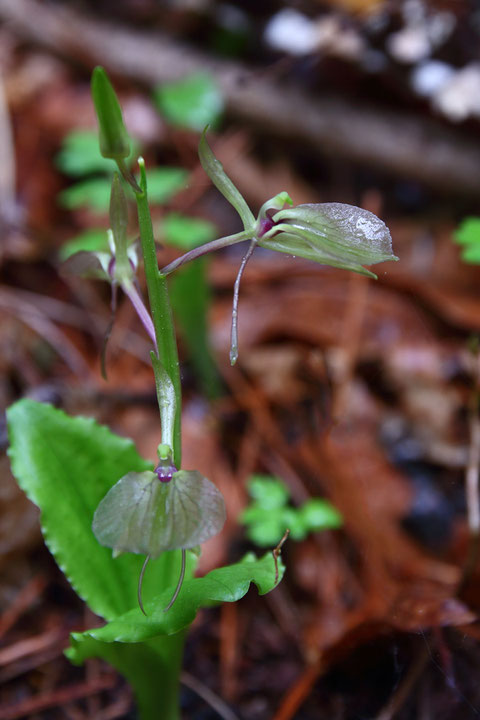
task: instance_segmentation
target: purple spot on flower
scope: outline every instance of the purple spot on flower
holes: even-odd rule
[[[166,461],[160,461],[159,465],[154,470],[160,482],[167,483],[171,481],[173,477],[173,474],[177,472],[177,469],[170,460]]]
[[[111,278],[114,279],[115,273],[115,259],[116,258],[112,257],[109,262],[108,267],[108,273]]]
[[[260,226],[258,234],[258,237],[261,237],[267,232],[274,226],[274,222],[273,221],[270,217],[266,217],[260,221]]]

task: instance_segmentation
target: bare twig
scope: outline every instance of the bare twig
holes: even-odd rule
[[[0,708],[0,720],[16,720],[23,717],[31,717],[36,713],[40,712],[49,708],[57,707],[69,702],[83,698],[106,689],[112,688],[115,684],[117,680],[117,675],[108,675],[100,678],[94,683],[81,683],[77,685],[62,688],[58,690],[33,697],[13,705]]]
[[[458,590],[459,595],[466,586],[475,570],[478,560],[480,548],[480,507],[479,484],[480,460],[480,418],[479,414],[480,394],[480,353],[477,347],[472,354],[473,363],[474,383],[470,404],[469,417],[469,424],[470,440],[467,466],[465,473],[465,489],[468,525],[470,537],[469,548]]]
[[[278,709],[273,717],[273,720],[291,720],[295,717],[297,712],[310,693],[316,681],[324,669],[321,659],[307,666],[304,671],[294,684],[288,689],[282,700]]]
[[[182,672],[180,677],[182,684],[192,690],[217,712],[218,715],[225,720],[239,720],[237,716],[220,697],[196,678],[184,671]]]
[[[29,609],[34,604],[41,594],[46,584],[45,576],[37,575],[20,590],[10,607],[5,610],[0,617],[0,638],[15,624],[25,611]]]
[[[290,529],[287,528],[284,534],[278,544],[272,552],[273,557],[275,566],[275,573],[274,586],[277,586],[279,576],[278,559],[281,554],[281,550],[289,535]]]

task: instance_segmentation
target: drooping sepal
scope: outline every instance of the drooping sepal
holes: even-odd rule
[[[128,473],[115,484],[99,504],[94,516],[92,528],[99,543],[118,551],[146,554],[155,557],[167,550],[192,548],[204,542],[222,529],[226,517],[224,500],[217,488],[197,471],[175,471],[170,482],[161,482],[153,471]]]

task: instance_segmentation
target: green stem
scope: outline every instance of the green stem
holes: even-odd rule
[[[173,635],[161,635],[145,642],[133,643],[101,643],[93,646],[92,656],[102,657],[123,674],[133,688],[137,703],[140,720],[180,720],[179,693],[180,676],[185,636],[185,630]]]
[[[169,300],[166,276],[159,272],[156,254],[156,250],[147,193],[147,185],[144,159],[139,157],[141,192],[136,192],[136,198],[141,242],[149,300],[158,350],[158,357],[171,381],[175,392],[175,411],[173,448],[174,463],[177,468],[181,468],[181,384],[177,346],[172,313]]]
[[[162,275],[167,275],[184,264],[215,250],[221,249],[246,240],[252,239],[255,233],[255,230],[251,231],[244,231],[212,241],[191,250],[164,267],[161,271]]]

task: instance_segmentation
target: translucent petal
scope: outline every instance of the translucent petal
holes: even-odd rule
[[[142,473],[131,472],[119,480],[101,501],[94,515],[92,529],[100,544],[122,551],[146,554],[154,557],[167,550],[192,548],[202,543],[220,531],[225,521],[225,508],[222,495],[214,485],[197,471],[177,471],[169,483],[160,482],[154,472],[147,471]]]
[[[384,222],[369,211],[354,206],[338,203],[328,203],[326,204],[307,204],[282,210],[275,215],[273,219],[284,227],[288,225],[292,234],[301,236],[312,251],[317,247],[319,254],[318,262],[326,262],[319,257],[324,253],[335,259],[335,265],[348,267],[352,265],[373,264],[384,261],[397,259],[393,254],[390,232]],[[275,235],[271,238],[262,239],[261,244],[267,247],[273,246],[271,240],[278,243],[279,237]],[[281,251],[288,252],[285,241]],[[292,249],[291,254],[303,254]],[[315,259],[309,250],[309,259]]]

